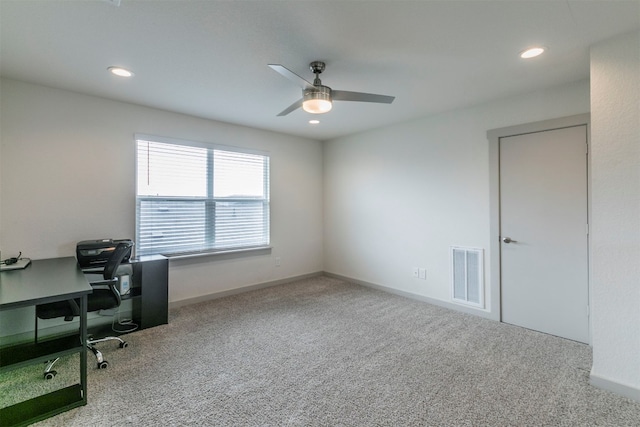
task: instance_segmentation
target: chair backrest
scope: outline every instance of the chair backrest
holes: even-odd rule
[[[117,245],[104,267],[103,276],[105,280],[110,280],[114,279],[118,268],[124,259],[131,251],[133,244],[132,242],[122,242]]]

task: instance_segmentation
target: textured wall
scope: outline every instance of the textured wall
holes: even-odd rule
[[[327,142],[324,149],[325,210],[324,245],[325,271],[440,301],[450,302],[450,272],[449,251],[450,245],[483,248],[485,252],[485,298],[487,310],[494,305],[489,317],[499,318],[496,301],[491,301],[489,289],[490,188],[487,130],[589,112],[589,85],[583,81],[470,108],[458,110]],[[412,277],[412,267],[424,267],[427,271],[427,280]]]
[[[592,221],[591,238],[593,354],[594,359],[592,377],[624,385],[637,390],[636,397],[640,399],[640,111],[640,31],[597,44],[591,49],[592,173]]]
[[[177,301],[250,285],[316,272],[322,270],[322,144],[316,141],[212,121],[71,92],[9,80],[2,80],[2,194],[2,239],[0,246],[4,255],[19,251],[34,259],[75,255],[75,242],[87,239],[135,237],[135,189],[134,132],[269,151],[271,158],[271,213],[272,253],[240,257],[210,257],[170,261],[170,301]],[[281,257],[281,266],[275,267],[275,256]]]

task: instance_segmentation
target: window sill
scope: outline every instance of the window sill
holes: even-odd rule
[[[225,259],[238,258],[246,256],[252,256],[265,254],[271,254],[272,246],[261,246],[259,247],[255,247],[238,249],[222,250],[207,252],[203,252],[171,255],[164,255],[170,260],[183,260],[207,257],[212,257]]]

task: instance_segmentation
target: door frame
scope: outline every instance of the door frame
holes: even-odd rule
[[[507,137],[585,125],[587,133],[587,221],[591,219],[591,197],[590,122],[590,113],[582,114],[489,130],[487,134],[489,145],[489,178],[490,218],[490,241],[488,250],[489,258],[489,295],[491,318],[498,321],[502,321],[501,274],[500,216],[500,139]],[[587,261],[588,269],[587,276],[589,301],[592,294],[591,285],[591,248],[589,236],[587,236]],[[592,326],[591,321],[591,306],[589,305],[588,327],[589,331],[589,343],[591,343]]]

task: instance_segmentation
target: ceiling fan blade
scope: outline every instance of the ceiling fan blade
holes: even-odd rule
[[[367,102],[380,103],[384,103],[389,104],[393,102],[395,98],[394,96],[390,96],[374,94],[367,93],[346,91],[336,90],[332,90],[331,95],[333,100],[348,101]]]
[[[298,85],[303,89],[311,89],[315,86],[285,67],[279,64],[268,64],[268,66],[286,78],[292,81]]]
[[[302,98],[292,104],[287,108],[277,115],[278,116],[283,116],[287,115],[302,106],[303,99]]]

